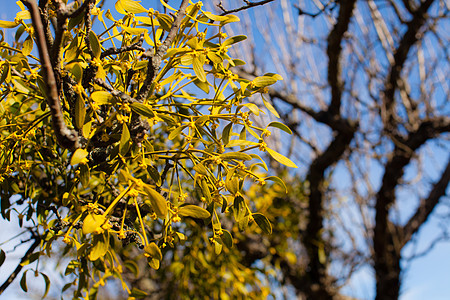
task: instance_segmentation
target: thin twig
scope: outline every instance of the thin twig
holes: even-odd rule
[[[253,2],[245,1],[245,2],[247,5],[234,9],[230,10],[226,10],[223,6],[221,1],[217,6],[224,12],[220,15],[222,16],[233,13],[248,9],[254,7],[266,4],[275,1],[273,0],[262,0],[264,1],[257,2]]]

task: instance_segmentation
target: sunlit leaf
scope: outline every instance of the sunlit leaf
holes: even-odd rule
[[[136,13],[134,14],[141,13],[149,11],[143,7],[140,3],[140,1],[128,0],[120,0],[117,2],[120,2],[121,8],[130,13]]]
[[[31,52],[33,48],[33,39],[32,41],[31,37],[28,37],[23,43],[22,53],[24,56],[28,56]]]
[[[160,249],[153,241],[146,246],[144,248],[144,252],[150,256],[152,258],[154,258],[158,260],[162,260],[163,257]]]
[[[276,110],[268,100],[267,102],[261,94],[263,101],[263,102],[266,108],[274,115],[278,118],[280,118],[280,116]]]
[[[13,28],[19,25],[21,24],[19,23],[18,23],[10,21],[6,21],[0,20],[0,28]]]
[[[173,21],[171,17],[170,16],[166,14],[161,14],[161,13],[156,16],[159,22],[161,27],[166,31],[170,31]]]
[[[292,134],[292,132],[290,128],[284,124],[283,124],[279,122],[272,122],[268,124],[267,127],[275,127],[280,129],[284,131],[289,134]]]
[[[230,38],[226,40],[221,44],[224,46],[226,46],[234,44],[244,40],[248,38],[244,35],[239,35]]]
[[[220,26],[224,26],[226,24],[234,22],[239,22],[240,20],[237,16],[233,15],[226,15],[227,19],[222,21],[220,21]]]
[[[296,168],[298,168],[297,165],[288,158],[281,154],[269,148],[267,148],[267,151],[271,156],[273,158],[280,163],[289,167]]]
[[[224,153],[220,155],[220,158],[224,160],[229,160],[233,159],[247,161],[247,160],[251,160],[252,158],[251,156],[245,153],[241,152],[227,152],[229,153]]]
[[[78,164],[86,158],[89,153],[89,152],[84,149],[78,148],[73,154],[71,158],[70,164],[72,165],[76,165]]]
[[[147,195],[151,205],[154,211],[159,218],[164,219],[166,218],[168,211],[168,210],[165,198],[159,193],[148,185],[144,185],[144,189]]]
[[[80,96],[78,96],[76,101],[75,108],[75,126],[79,129],[81,129],[83,127],[85,119],[86,114],[86,110],[85,103],[82,97]]]
[[[91,94],[92,101],[93,100],[96,104],[100,105],[111,104],[112,101],[114,97],[112,96],[110,92],[104,91],[96,91]]]
[[[84,218],[83,223],[82,230],[83,234],[87,234],[96,232],[106,221],[106,218],[102,215],[97,214],[93,213],[90,213]]]
[[[210,218],[211,214],[206,210],[202,208],[195,205],[187,205],[179,207],[178,211],[178,215],[184,217],[190,217],[194,218],[205,219]]]
[[[206,11],[203,11],[203,14],[208,18],[214,21],[219,21],[219,22],[228,20],[228,17],[227,16],[223,16],[215,15],[210,12]]]
[[[122,29],[126,32],[132,35],[139,35],[143,33],[147,32],[147,29],[143,28],[139,28],[133,27],[122,26]]]
[[[253,85],[258,88],[263,87],[265,87],[273,84],[277,82],[277,81],[275,78],[267,76],[259,76],[261,77],[256,77],[252,82]]]
[[[122,128],[122,132],[120,141],[119,146],[119,150],[122,155],[125,155],[128,151],[130,140],[131,137],[130,134],[128,127],[126,124],[123,124]]]
[[[104,232],[103,234],[97,235],[94,237],[93,242],[93,246],[90,250],[89,253],[89,260],[94,261],[105,255],[108,250],[109,246],[109,240],[108,242],[109,237],[108,232]]]
[[[276,176],[267,176],[269,177],[265,177],[264,180],[269,180],[274,182],[278,184],[282,187],[283,187],[286,193],[288,192],[287,189],[287,188],[283,180]]]
[[[206,75],[203,68],[203,65],[197,57],[194,57],[192,62],[194,71],[198,79],[202,82],[206,82]]]
[[[136,298],[144,298],[148,296],[148,292],[147,294],[146,292],[136,288],[137,287],[133,287],[131,291],[130,296]]]
[[[130,106],[130,107],[132,110],[134,112],[142,116],[149,117],[147,118],[151,118],[155,117],[155,114],[152,109],[150,105],[140,103],[136,102],[133,102]]]

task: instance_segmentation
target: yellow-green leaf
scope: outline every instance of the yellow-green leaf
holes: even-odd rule
[[[227,189],[232,195],[236,195],[239,190],[239,180],[237,177],[233,177],[228,180],[226,180],[225,184]]]
[[[220,241],[215,240],[217,241],[214,241],[215,254],[218,255],[221,253],[223,247],[221,239]]]
[[[31,37],[27,37],[23,43],[22,53],[24,56],[28,56],[31,52],[33,48],[33,41]]]
[[[84,149],[78,148],[73,154],[71,158],[70,164],[72,165],[76,165],[78,164],[86,158],[89,153],[89,152]]]
[[[171,140],[172,140],[179,136],[184,128],[186,127],[184,126],[179,126],[181,127],[177,127],[169,134],[168,139]]]
[[[256,144],[258,143],[245,140],[230,140],[226,145],[226,147],[244,146],[253,146],[258,145]]]
[[[268,100],[267,102],[261,94],[263,102],[266,108],[274,115],[278,118],[280,118],[280,116],[276,110]]]
[[[150,256],[150,257],[158,260],[162,260],[162,254],[160,248],[153,242],[151,242],[151,243],[144,247],[144,252]]]
[[[247,160],[251,160],[252,158],[251,156],[245,153],[241,152],[227,152],[229,153],[224,153],[220,155],[220,158],[224,160],[229,160],[233,159],[247,161]]]
[[[94,237],[93,242],[93,247],[90,249],[89,254],[89,260],[94,261],[105,255],[108,250],[109,244],[109,235],[107,231],[106,231],[102,233],[104,234],[97,235]]]
[[[51,283],[49,277],[45,274],[41,272],[39,273],[43,276],[45,284],[45,291],[43,297],[42,295],[42,299],[45,299],[49,291],[50,285]]]
[[[207,170],[205,166],[201,163],[197,163],[199,164],[196,164],[193,168],[197,173],[203,175],[207,175]]]
[[[134,112],[142,116],[148,117],[149,118],[153,118],[155,115],[150,105],[143,104],[138,102],[133,102],[130,106],[130,107],[132,110]]]
[[[171,17],[169,15],[165,14],[159,14],[158,13],[157,18],[159,22],[161,27],[166,31],[170,31],[173,21]]]
[[[195,205],[186,205],[178,208],[178,215],[184,217],[189,217],[203,219],[210,218],[211,214],[206,210],[202,208]]]
[[[148,263],[150,267],[156,270],[158,270],[160,266],[160,260],[153,258],[148,262]]]
[[[126,260],[124,263],[125,267],[130,271],[134,274],[133,275],[137,277],[139,274],[139,268],[136,262],[132,260]]]
[[[6,21],[0,20],[0,28],[13,28],[19,25],[21,23],[17,23],[10,21]]]
[[[119,145],[119,150],[122,155],[124,155],[128,152],[129,148],[130,138],[130,133],[127,125],[125,124],[123,124],[122,134],[121,137]]]
[[[16,14],[16,18],[19,19],[26,20],[31,19],[31,15],[29,11],[27,10],[23,10],[21,11]]]
[[[222,229],[223,234],[220,237],[223,242],[228,248],[232,248],[233,244],[233,239],[231,233],[227,230]]]
[[[198,79],[202,82],[206,82],[206,75],[203,68],[203,65],[197,57],[193,57],[193,58],[192,62],[194,71]]]
[[[257,213],[253,213],[252,216],[255,221],[259,227],[263,230],[263,232],[267,234],[271,234],[272,232],[272,227],[268,219],[263,214]]]
[[[222,134],[222,140],[224,145],[227,145],[229,143],[229,139],[232,128],[233,123],[230,123],[224,127]]]
[[[234,44],[244,40],[248,38],[244,35],[239,35],[230,38],[226,40],[221,44],[224,46],[226,46]]]
[[[284,131],[289,134],[292,134],[292,132],[290,128],[284,124],[283,124],[279,122],[272,122],[268,124],[267,127],[275,127]]]
[[[254,86],[258,88],[268,86],[273,84],[277,82],[278,81],[274,78],[270,76],[259,76],[261,77],[256,77],[252,82]]]
[[[104,91],[96,91],[91,94],[92,101],[93,100],[96,104],[100,105],[111,104],[113,97],[110,92]]]
[[[116,4],[116,9],[119,5],[121,10],[123,10],[127,11],[127,12],[136,14],[138,13],[147,12],[148,10],[143,7],[140,3],[140,1],[126,0],[119,0]]]
[[[209,187],[205,178],[202,178],[201,181],[201,186],[202,192],[205,198],[207,203],[210,204],[212,200],[211,194],[209,188]]]
[[[82,164],[79,166],[80,176],[80,181],[83,187],[86,188],[89,186],[90,174],[90,170],[88,165],[86,164]]]
[[[220,26],[222,26],[229,23],[235,22],[239,22],[240,20],[237,16],[233,15],[228,15],[226,20],[224,20],[220,22]]]
[[[85,218],[83,222],[82,232],[86,235],[87,234],[95,232],[101,229],[101,226],[105,223],[106,219],[103,215],[99,215],[94,213],[89,213]]]
[[[96,58],[100,58],[101,52],[101,48],[100,43],[96,34],[91,30],[89,33],[89,40],[92,52]]]
[[[203,13],[205,16],[211,20],[215,21],[219,21],[220,22],[228,20],[228,18],[227,16],[223,16],[215,15],[210,12],[206,11],[203,11]]]
[[[272,157],[273,158],[280,163],[289,167],[296,168],[298,168],[297,165],[288,158],[281,154],[269,148],[267,148],[267,151]]]
[[[75,126],[79,129],[81,129],[83,127],[85,119],[86,111],[85,104],[83,98],[80,96],[78,96],[76,101],[75,108]]]
[[[263,179],[265,180],[269,180],[274,182],[277,183],[284,188],[286,193],[288,192],[287,189],[287,188],[283,180],[276,176],[270,176]]]
[[[162,219],[165,219],[168,211],[165,198],[159,193],[148,185],[145,185],[144,188],[149,200],[152,207],[157,216]]]
[[[122,24],[122,29],[126,32],[132,35],[139,35],[143,33],[147,32],[147,29],[143,28],[130,27],[124,26]]]

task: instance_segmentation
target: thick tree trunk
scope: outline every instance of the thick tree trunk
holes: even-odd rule
[[[396,248],[392,242],[392,237],[390,235],[391,241],[387,243],[382,255],[376,255],[375,263],[374,267],[376,276],[376,300],[391,300],[398,299],[400,291],[401,281],[401,274],[400,261],[401,257],[399,252]]]

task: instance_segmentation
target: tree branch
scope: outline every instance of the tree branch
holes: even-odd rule
[[[384,100],[384,111],[382,117],[385,123],[385,126],[389,128],[393,123],[394,114],[393,110],[395,102],[395,92],[398,87],[400,76],[409,52],[411,48],[420,38],[419,31],[425,22],[426,20],[426,14],[429,8],[434,1],[435,0],[426,0],[421,5],[414,13],[412,19],[407,24],[408,29],[403,36],[395,52],[393,65],[391,65],[390,72],[388,75],[386,82],[383,100]]]
[[[331,88],[331,101],[327,111],[333,116],[338,114],[341,106],[341,95],[344,84],[341,78],[341,64],[340,57],[342,49],[341,44],[345,33],[348,29],[354,6],[355,6],[356,0],[349,1],[341,1],[340,5],[338,18],[336,23],[328,37],[327,55],[329,60],[328,65],[328,82]]]
[[[118,49],[114,47],[112,47],[108,49],[101,53],[100,58],[101,59],[105,57],[110,55],[119,54],[125,52],[135,50],[144,51],[146,50],[142,47],[144,39],[144,35],[141,35],[139,41],[130,45],[126,46],[124,46]]]
[[[439,199],[446,194],[446,190],[448,185],[450,181],[450,160],[449,158],[447,165],[438,182],[435,183],[427,198],[422,200],[418,208],[413,216],[411,217],[403,228],[403,235],[401,243],[404,245],[410,241],[412,237],[420,228],[427,220],[433,210],[439,202]]]
[[[28,259],[29,255],[40,245],[41,240],[39,236],[33,234],[33,236],[34,242],[26,252],[23,257],[22,257],[20,262],[4,283],[0,286],[0,295],[5,291],[18,275],[24,266],[20,265],[27,259]]]
[[[275,0],[262,0],[264,1],[257,2],[253,2],[245,1],[246,5],[239,8],[234,9],[230,10],[227,10],[223,7],[222,2],[218,2],[220,3],[216,6],[219,8],[224,12],[220,15],[222,16],[226,16],[225,15],[237,12],[248,9],[254,7],[266,4],[271,2]]]
[[[29,9],[31,14],[33,26],[35,27],[36,41],[41,61],[44,80],[48,87],[48,96],[46,100],[51,112],[53,129],[54,129],[57,142],[64,148],[73,150],[79,147],[78,140],[78,135],[76,131],[68,129],[65,123],[63,114],[61,108],[55,77],[50,59],[42,23],[40,18],[39,9],[35,1],[36,0],[23,0]]]

